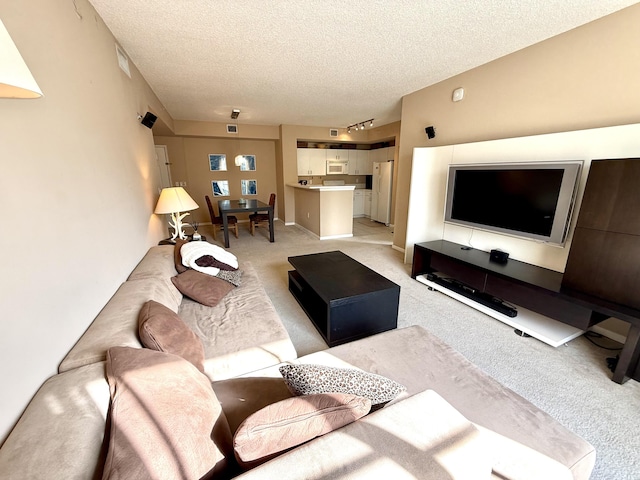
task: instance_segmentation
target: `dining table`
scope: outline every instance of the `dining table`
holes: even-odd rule
[[[229,214],[238,213],[255,213],[264,212],[268,213],[269,222],[270,242],[274,242],[274,225],[273,227],[274,210],[273,206],[260,201],[256,199],[245,199],[244,201],[238,200],[219,200],[218,203],[219,210],[222,220],[224,235],[224,242],[225,248],[230,248],[229,240],[228,217]]]

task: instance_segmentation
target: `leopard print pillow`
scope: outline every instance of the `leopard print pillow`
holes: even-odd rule
[[[371,400],[372,405],[379,405],[387,403],[406,390],[404,386],[383,376],[362,371],[357,369],[329,367],[323,365],[303,364],[301,365],[284,365],[279,368],[287,386],[291,393],[297,396],[324,393],[343,393],[355,395],[367,398]]]

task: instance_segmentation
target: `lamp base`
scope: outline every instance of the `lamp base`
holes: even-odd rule
[[[187,235],[183,232],[183,226],[190,226],[190,224],[182,221],[183,218],[190,214],[186,212],[181,215],[179,211],[171,214],[171,220],[169,223],[170,227],[173,228],[174,232],[171,238],[174,242],[178,238],[185,240],[187,239]]]

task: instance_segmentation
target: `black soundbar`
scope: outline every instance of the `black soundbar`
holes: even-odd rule
[[[439,276],[434,273],[428,273],[426,276],[427,280],[442,286],[499,312],[510,317],[516,317],[518,313],[515,307],[506,303],[502,300],[489,294],[480,291],[455,279]]]

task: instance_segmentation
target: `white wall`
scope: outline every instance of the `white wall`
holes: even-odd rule
[[[629,125],[532,136],[446,146],[414,149],[405,251],[405,262],[411,262],[415,243],[438,239],[443,239],[487,251],[496,248],[508,252],[511,258],[558,271],[563,272],[567,261],[569,249],[591,159],[640,157],[640,124]],[[540,242],[444,223],[444,210],[448,164],[521,162],[528,161],[563,161],[567,160],[584,160],[584,167],[578,191],[577,201],[567,242],[561,247]]]
[[[43,92],[44,98],[33,100],[0,99],[0,203],[2,210],[0,249],[3,253],[0,283],[0,413],[0,441],[2,441],[42,382],[55,373],[62,359],[151,244],[166,235],[164,221],[151,213],[158,195],[159,177],[151,131],[137,122],[136,114],[150,109],[170,123],[158,100],[132,63],[132,79],[117,67],[114,38],[87,0],[53,2],[49,0],[24,0],[0,3],[0,16]]]

